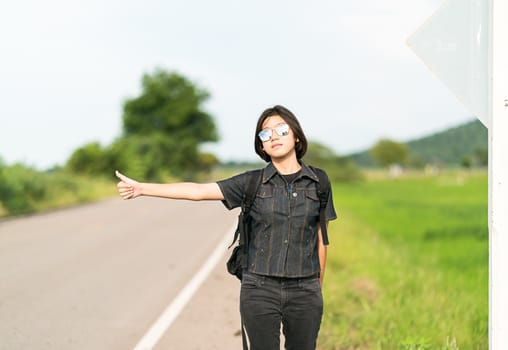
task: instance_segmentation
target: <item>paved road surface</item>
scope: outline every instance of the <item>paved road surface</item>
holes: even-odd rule
[[[132,349],[162,312],[203,263],[236,222],[236,212],[229,212],[218,202],[192,202],[147,198],[125,201],[116,198],[97,203],[30,217],[0,221],[0,350],[66,349],[90,349],[97,350]],[[240,348],[238,305],[239,283],[225,271],[226,246],[225,255],[191,301],[158,343],[155,349],[212,349],[235,350]]]

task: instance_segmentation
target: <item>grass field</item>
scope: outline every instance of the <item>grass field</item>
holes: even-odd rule
[[[67,207],[73,205],[90,202],[117,195],[116,184],[114,177],[108,178],[80,176],[62,171],[50,172],[40,172],[20,164],[0,168],[0,218],[4,217],[29,214]]]
[[[380,176],[360,184],[334,184],[334,202],[340,218],[330,224],[330,242],[327,269],[324,289],[325,311],[319,342],[319,350],[340,349],[437,349],[441,350],[456,349],[479,350],[488,348],[488,182],[486,172],[469,173],[456,171],[434,176],[414,175],[391,179]]]

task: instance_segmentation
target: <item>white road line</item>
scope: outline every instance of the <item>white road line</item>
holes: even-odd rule
[[[228,231],[201,268],[172,301],[153,325],[138,343],[133,350],[151,350],[156,344],[178,316],[192,297],[220,260],[225,252],[231,241],[236,227],[236,223],[232,230]]]

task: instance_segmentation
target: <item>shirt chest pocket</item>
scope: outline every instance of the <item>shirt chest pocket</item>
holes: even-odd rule
[[[320,204],[318,195],[316,190],[302,190],[298,195],[294,197],[293,213],[295,217],[311,217],[319,215],[319,210]]]
[[[275,208],[275,200],[274,191],[273,187],[269,186],[260,186],[260,187],[257,193],[255,203],[257,211],[262,214],[266,214],[273,213]]]

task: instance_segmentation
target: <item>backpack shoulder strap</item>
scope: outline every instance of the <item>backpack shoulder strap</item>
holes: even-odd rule
[[[248,173],[248,181],[245,193],[244,194],[242,202],[242,211],[245,217],[249,212],[256,196],[257,190],[262,179],[262,169],[256,169],[258,170],[253,170]]]
[[[318,194],[320,202],[319,220],[321,228],[322,236],[324,245],[328,245],[329,243],[326,224],[325,215],[325,211],[327,204],[330,191],[330,182],[328,177],[325,171],[317,167],[309,166],[315,173],[318,177],[319,181],[318,186]]]
[[[233,240],[229,247],[233,246],[240,235],[240,244],[245,243],[247,239],[245,229],[245,222],[247,218],[253,203],[255,199],[258,187],[262,180],[262,176],[263,170],[259,169],[257,170],[252,170],[247,173],[247,186],[245,191],[243,197],[241,205],[241,212],[239,216],[238,222],[238,226],[235,232]]]

